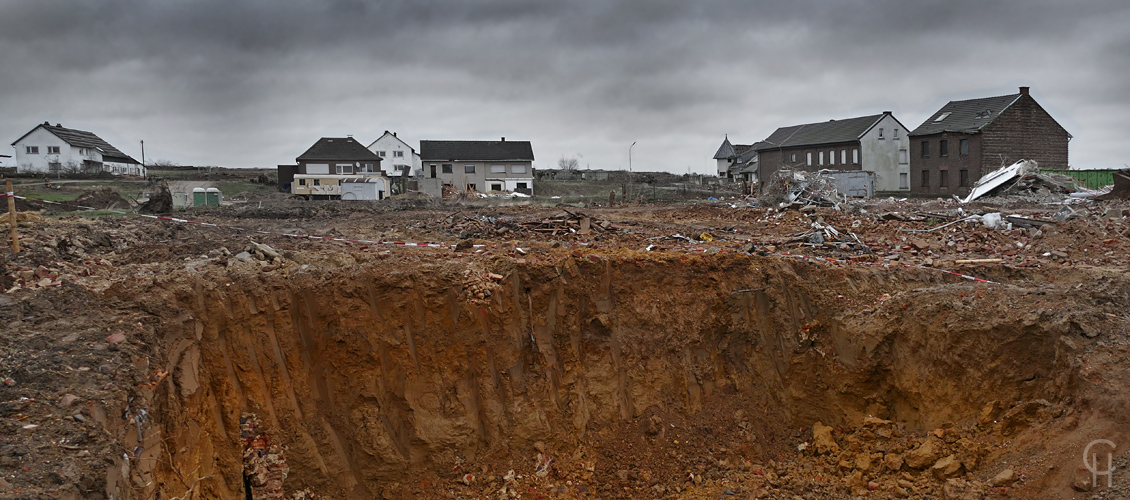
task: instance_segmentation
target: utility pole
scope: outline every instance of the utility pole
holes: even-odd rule
[[[146,170],[145,169],[146,162],[145,158],[144,139],[139,142],[141,143],[142,163],[142,171]]]
[[[636,141],[633,141],[629,148],[629,187],[632,183],[632,148],[636,145]]]
[[[18,234],[17,231],[17,214],[15,206],[15,201],[13,185],[11,179],[7,179],[5,184],[6,194],[8,201],[8,208],[10,224],[11,247],[14,254],[20,251]]]

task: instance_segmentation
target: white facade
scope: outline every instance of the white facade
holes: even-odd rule
[[[381,166],[388,176],[411,176],[415,173],[422,170],[421,158],[415,150],[405,142],[397,137],[395,133],[387,131],[380,137],[367,148],[382,158]]]
[[[909,177],[910,172],[909,161],[909,131],[890,114],[885,114],[879,121],[860,137],[861,153],[861,170],[875,172],[875,191],[889,192],[910,190]]]
[[[20,172],[71,173],[89,172],[93,169],[119,175],[134,175],[143,177],[147,174],[143,165],[122,161],[104,159],[103,150],[98,147],[79,147],[73,146],[42,125],[37,127],[13,144],[15,165]]]

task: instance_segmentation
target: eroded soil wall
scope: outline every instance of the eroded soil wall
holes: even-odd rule
[[[486,264],[442,261],[398,268],[395,259],[329,271],[313,268],[288,275],[204,273],[169,289],[165,339],[169,372],[153,412],[171,459],[154,474],[162,489],[177,495],[193,477],[216,475],[197,489],[206,498],[242,496],[241,413],[256,413],[273,439],[287,445],[288,488],[308,487],[335,498],[372,498],[421,471],[443,476],[457,457],[484,463],[526,454],[536,446],[569,455],[645,425],[650,415],[663,414],[667,422],[710,422],[718,436],[743,440],[753,455],[787,445],[790,431],[818,420],[834,425],[857,422],[868,413],[925,429],[943,422],[972,420],[986,402],[1062,397],[1073,384],[1060,336],[1079,326],[1058,314],[1038,310],[1025,290],[975,284],[932,271],[836,266],[753,256],[672,256],[562,254],[534,264],[502,258]],[[471,280],[488,272],[499,276],[471,287]]]

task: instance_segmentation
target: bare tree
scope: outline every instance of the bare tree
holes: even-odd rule
[[[564,170],[573,171],[578,169],[579,163],[576,158],[566,158],[563,156],[557,163],[559,169]]]

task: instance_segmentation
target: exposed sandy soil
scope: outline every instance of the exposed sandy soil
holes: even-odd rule
[[[953,219],[954,202],[877,200],[838,210],[786,211],[715,204],[572,209],[526,206],[472,206],[396,200],[382,204],[272,203],[177,215],[240,230],[138,218],[21,220],[24,251],[0,260],[0,430],[0,498],[241,498],[250,486],[258,497],[347,498],[891,498],[1118,498],[1130,477],[1115,473],[1115,488],[1082,492],[1082,449],[1093,439],[1112,439],[1117,464],[1127,464],[1130,369],[1127,205],[1116,201],[1075,207],[1078,218],[1036,228],[990,229],[972,221],[925,233],[901,231],[937,227]],[[999,211],[1048,221],[1058,207],[974,205],[965,212]],[[459,243],[459,250],[285,237],[272,232],[373,241]],[[812,243],[813,223],[837,228],[844,243]]]

